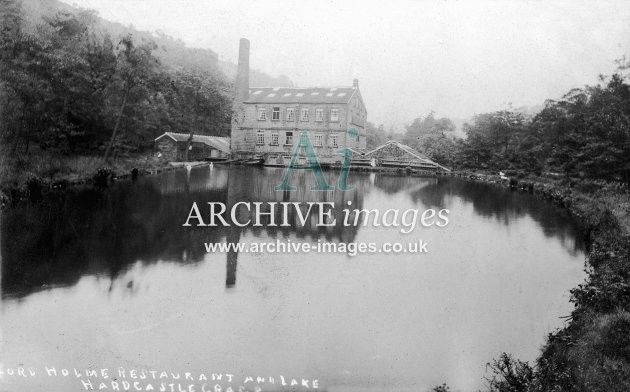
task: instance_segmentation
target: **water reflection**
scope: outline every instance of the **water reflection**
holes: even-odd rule
[[[456,197],[467,203],[471,203],[476,214],[485,218],[492,218],[506,226],[520,218],[527,216],[532,218],[539,226],[547,237],[559,239],[566,246],[568,251],[575,255],[584,250],[583,232],[576,223],[575,219],[569,215],[567,211],[560,209],[549,203],[537,199],[526,193],[504,189],[497,189],[487,184],[478,183],[462,180],[440,179],[431,187],[418,191],[410,192],[414,201],[433,207],[451,205],[451,198]]]
[[[559,325],[558,317],[570,310],[566,292],[582,279],[583,248],[578,227],[566,213],[524,194],[454,179],[402,177],[379,174],[350,173],[351,192],[311,192],[312,178],[308,173],[294,173],[298,192],[275,192],[284,171],[267,168],[216,167],[211,172],[206,167],[118,184],[104,192],[74,189],[65,194],[52,194],[44,203],[11,209],[0,216],[4,353],[6,363],[59,363],[66,366],[96,366],[97,362],[178,369],[185,362],[188,371],[212,368],[274,374],[278,372],[320,376],[323,386],[427,389],[446,380],[456,390],[479,389],[485,363],[505,349],[524,359],[533,359],[547,332]],[[203,206],[209,201],[225,203],[229,209],[237,202],[334,202],[337,222],[342,222],[342,209],[351,201],[353,208],[381,209],[448,208],[453,212],[447,229],[419,228],[410,235],[385,227],[316,227],[317,213],[304,225],[248,227],[182,227],[194,201]],[[429,255],[364,254],[353,258],[343,254],[206,253],[203,242],[253,243],[279,239],[297,242],[406,242],[420,238],[430,243]],[[248,219],[246,210],[239,210],[241,221]],[[55,391],[69,390],[62,387],[42,386]],[[289,210],[292,223],[298,219],[294,210]]]
[[[65,194],[54,194],[42,204],[28,205],[8,211],[2,218],[2,297],[27,295],[32,292],[51,287],[74,284],[84,274],[104,274],[114,279],[133,262],[153,263],[161,259],[183,263],[197,263],[205,256],[204,242],[239,243],[243,232],[252,232],[253,236],[310,238],[315,241],[322,237],[325,241],[353,242],[360,227],[350,226],[316,227],[317,214],[312,212],[306,225],[297,224],[296,210],[289,209],[290,226],[267,226],[270,217],[263,216],[263,227],[182,227],[193,201],[202,206],[209,201],[226,203],[228,210],[237,202],[335,202],[334,212],[337,222],[343,222],[342,207],[363,208],[364,200],[375,188],[390,195],[400,193],[409,194],[415,208],[455,208],[454,201],[458,199],[471,204],[475,213],[482,217],[494,219],[506,225],[522,216],[530,216],[548,237],[558,238],[573,255],[583,250],[580,229],[568,214],[529,195],[456,179],[405,177],[372,173],[367,175],[353,173],[351,178],[354,189],[346,192],[309,192],[311,177],[302,173],[294,173],[297,192],[276,192],[273,187],[281,182],[283,172],[276,169],[239,167],[229,170],[224,168],[196,169],[189,172],[171,172],[156,178],[144,178],[134,184],[118,184],[104,193],[91,190],[72,190]],[[226,287],[235,285],[239,252],[227,252]],[[246,210],[239,209],[241,222],[248,219]],[[281,210],[276,209],[276,222],[281,221]]]

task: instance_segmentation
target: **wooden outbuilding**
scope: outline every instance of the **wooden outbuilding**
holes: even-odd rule
[[[188,147],[188,161],[212,161],[227,160],[230,155],[230,138],[204,135],[194,135],[180,133],[166,132],[155,139],[155,146],[156,154],[161,158],[168,161],[184,161],[186,156],[186,150]]]

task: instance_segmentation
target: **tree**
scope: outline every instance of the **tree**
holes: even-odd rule
[[[456,128],[453,122],[447,118],[442,118],[436,119],[434,116],[434,112],[430,112],[426,117],[417,117],[410,125],[406,126],[406,131],[402,142],[421,151],[423,150],[423,144],[427,138],[432,138],[450,135]]]
[[[486,364],[492,373],[491,377],[486,379],[489,383],[489,392],[526,392],[531,391],[536,383],[536,374],[534,369],[527,363],[514,358],[509,354],[503,352],[499,358],[492,361],[494,362]]]
[[[114,106],[114,102],[118,100],[120,102],[116,112],[109,110],[109,117],[114,119],[114,125],[112,129],[111,137],[105,151],[103,159],[107,162],[108,160],[126,110],[129,105],[141,105],[148,97],[150,91],[149,86],[150,80],[155,69],[159,64],[158,59],[151,54],[152,50],[156,48],[154,43],[146,43],[139,46],[135,46],[131,36],[129,35],[121,39],[118,48],[116,73],[114,75],[114,79],[108,88],[110,97],[110,108]]]
[[[573,89],[558,101],[548,101],[545,108],[532,121],[532,131],[540,142],[539,154],[546,157],[548,167],[565,172],[567,175],[621,181],[627,183],[630,179],[630,94],[629,87],[620,74],[614,74],[605,86],[600,85],[587,87],[583,89]]]
[[[456,159],[455,158],[456,152],[455,147],[456,145],[454,137],[455,125],[449,118],[442,118],[436,119],[432,111],[425,117],[417,117],[410,125],[406,126],[406,132],[402,139],[402,142],[423,153],[440,164],[447,165],[452,165]]]
[[[366,145],[368,150],[373,149],[381,145],[387,141],[387,135],[385,134],[384,125],[380,124],[377,128],[372,122],[366,122],[366,139],[367,137]]]
[[[1,152],[16,169],[24,167],[30,150],[38,155],[55,156],[98,153],[106,162],[116,153],[148,150],[156,136],[165,131],[208,134],[225,136],[229,134],[231,114],[231,86],[222,75],[182,68],[176,70],[163,66],[154,55],[157,46],[151,41],[138,42],[129,35],[124,36],[116,43],[97,26],[95,13],[89,11],[61,12],[44,18],[36,25],[23,16],[20,2],[16,0],[0,0],[0,140],[10,153]]]
[[[11,139],[11,152],[15,154],[21,141],[25,141],[25,150],[27,151],[31,137],[35,134],[33,125],[42,114],[42,100],[47,96],[48,90],[46,80],[41,78],[42,69],[40,60],[42,53],[42,47],[39,40],[30,36],[24,32],[23,26],[24,22],[19,2],[12,0],[0,0],[0,79],[7,104],[3,113],[3,136]]]
[[[465,166],[489,168],[496,170],[505,169],[513,165],[513,160],[517,157],[520,143],[527,131],[525,118],[522,114],[508,111],[498,111],[498,112],[482,114],[475,116],[472,123],[466,123],[464,127],[467,137],[462,153]]]

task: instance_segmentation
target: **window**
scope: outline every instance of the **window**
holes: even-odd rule
[[[280,121],[280,107],[273,107],[272,116],[272,120],[278,121],[279,119]]]
[[[261,121],[266,121],[266,113],[265,108],[258,108],[258,120]]]
[[[271,141],[270,145],[274,146],[278,146],[279,144],[279,137],[278,133],[272,133],[271,136]]]
[[[330,120],[331,122],[335,122],[339,121],[339,109],[331,109],[330,116]]]
[[[324,110],[320,108],[319,108],[317,109],[316,110],[315,117],[315,121],[320,122],[322,122],[324,117]]]
[[[309,120],[309,110],[308,108],[305,108],[301,109],[301,121],[306,122],[310,121]]]
[[[285,137],[285,145],[292,145],[293,143],[293,133],[291,132],[286,132]]]
[[[287,112],[286,120],[289,121],[295,121],[295,109],[293,108],[287,108]]]
[[[330,137],[330,143],[331,147],[336,148],[338,147],[338,135],[336,134],[331,134]]]
[[[323,135],[321,134],[315,134],[315,137],[314,146],[319,147],[323,146]]]
[[[256,144],[259,145],[264,145],[265,137],[264,133],[262,131],[258,131],[257,133]]]

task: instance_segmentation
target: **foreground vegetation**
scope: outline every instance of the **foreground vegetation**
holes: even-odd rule
[[[533,365],[520,361],[505,353],[490,365],[491,374],[488,378],[488,390],[492,392],[584,391],[630,391],[630,195],[628,189],[602,182],[572,181],[533,182],[534,192],[539,196],[566,207],[581,220],[587,235],[586,281],[571,291],[571,299],[575,307],[567,321],[565,327],[550,334],[541,355]]]
[[[462,171],[451,174],[467,178],[472,181],[489,183],[519,191],[527,192],[569,210],[580,222],[584,232],[587,255],[585,264],[586,280],[571,291],[571,301],[575,307],[569,316],[561,316],[565,321],[565,326],[549,334],[540,355],[533,364],[522,361],[508,353],[503,353],[487,365],[485,392],[562,392],[607,391],[620,392],[630,390],[630,189],[624,184],[587,180],[548,177],[531,175],[505,180],[493,173],[480,171]],[[444,384],[432,388],[433,392],[443,392],[452,390]]]

